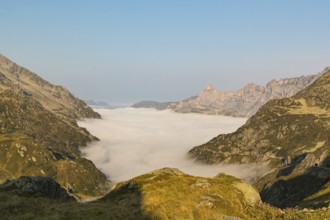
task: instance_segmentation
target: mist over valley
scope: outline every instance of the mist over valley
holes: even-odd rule
[[[81,149],[84,156],[94,162],[98,168],[108,176],[112,182],[120,182],[154,170],[165,167],[177,168],[188,174],[207,177],[212,177],[222,172],[244,179],[249,180],[265,171],[264,168],[254,165],[206,165],[195,163],[193,159],[188,158],[187,153],[192,147],[202,144],[221,133],[233,132],[240,126],[246,122],[246,118],[238,118],[222,116],[215,116],[196,114],[182,114],[173,112],[169,110],[159,111],[152,109],[146,109],[123,108],[119,109],[94,109],[103,116],[101,120],[87,119],[79,122],[79,125],[88,129],[91,133],[100,138],[100,142],[93,142],[86,147]]]

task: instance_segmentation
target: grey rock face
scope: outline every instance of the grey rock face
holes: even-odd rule
[[[177,112],[186,113],[199,113],[217,115],[225,115],[237,117],[249,117],[255,114],[261,106],[271,99],[275,99],[294,96],[298,92],[316,80],[321,74],[305,76],[270,81],[266,86],[262,86],[251,83],[239,90],[233,92],[219,91],[211,86],[209,86],[202,90],[200,94],[195,98],[179,102],[177,105],[170,106],[170,108]]]
[[[23,176],[19,178],[14,180],[9,180],[4,183],[0,185],[0,191],[13,192],[19,195],[25,196],[40,197],[45,197],[53,199],[58,200],[66,201],[75,200],[75,198],[69,195],[67,191],[59,185],[56,181],[49,177],[45,177],[37,176],[35,177]]]

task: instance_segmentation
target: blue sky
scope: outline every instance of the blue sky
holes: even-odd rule
[[[249,0],[110,0],[58,0],[54,1],[34,0],[0,0],[0,53],[33,71],[52,83],[64,85],[80,98],[87,99],[104,100],[114,104],[130,103],[141,100],[153,100],[166,101],[183,99],[197,94],[206,85],[211,84],[221,90],[236,90],[250,82],[264,84],[271,79],[311,74],[315,73],[330,65],[330,0],[279,0],[275,1]]]

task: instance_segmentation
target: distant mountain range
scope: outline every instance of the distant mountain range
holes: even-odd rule
[[[213,86],[208,86],[201,91],[199,95],[179,102],[167,102],[161,103],[153,101],[143,101],[132,105],[132,107],[139,108],[143,107],[146,108],[154,108],[159,110],[170,109],[174,110],[175,112],[186,113],[196,113],[216,115],[223,115],[239,117],[249,117],[256,113],[259,108],[269,100],[293,96],[295,94],[310,84],[318,78],[321,74],[315,74],[317,75],[303,76],[270,81],[266,86],[262,86],[251,83],[239,90],[234,92],[218,91]]]
[[[164,110],[170,108],[170,106],[174,106],[178,104],[180,102],[164,102],[148,101],[142,101],[137,103],[136,103],[131,106],[131,107],[136,108],[153,108],[159,110]]]
[[[86,104],[91,105],[89,106],[104,107],[110,107],[108,103],[104,101],[95,101],[91,99],[87,100],[84,100]]]
[[[104,101],[97,101],[90,99],[88,100],[84,100],[86,103],[94,109],[109,109],[124,108],[128,106],[126,105],[111,105]]]

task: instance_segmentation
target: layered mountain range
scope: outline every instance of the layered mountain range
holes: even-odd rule
[[[0,158],[0,181],[2,182],[8,179],[17,178],[23,175],[38,176],[38,175],[51,177],[58,181],[60,184],[74,194],[81,196],[93,196],[103,194],[109,184],[105,175],[98,170],[92,162],[81,157],[79,147],[83,147],[89,142],[98,140],[85,129],[78,126],[76,120],[79,118],[100,118],[100,115],[94,111],[82,101],[76,98],[67,90],[60,86],[55,86],[44,80],[35,74],[24,68],[19,66],[3,56],[0,56]]]
[[[328,182],[330,178],[330,68],[326,68],[316,81],[292,97],[272,100],[268,102],[240,128],[234,133],[219,135],[208,142],[191,150],[189,154],[197,160],[210,164],[219,163],[237,163],[241,164],[254,163],[267,164],[271,169],[270,173],[256,183],[261,192],[262,199],[266,202],[281,208],[306,205],[305,201],[313,201],[319,206],[329,206],[330,196]],[[310,205],[315,203],[307,203]]]
[[[175,112],[186,113],[198,113],[216,115],[224,115],[238,117],[249,117],[256,113],[259,108],[269,100],[293,96],[294,95],[317,79],[321,75],[319,74],[307,76],[303,76],[270,81],[266,86],[262,86],[251,83],[239,90],[230,92],[217,90],[212,86],[208,86],[201,91],[199,95],[179,102],[167,102],[161,103],[153,101],[143,101],[135,104],[131,107],[140,108],[142,107],[147,108],[155,108],[159,110],[170,109],[174,110]]]

